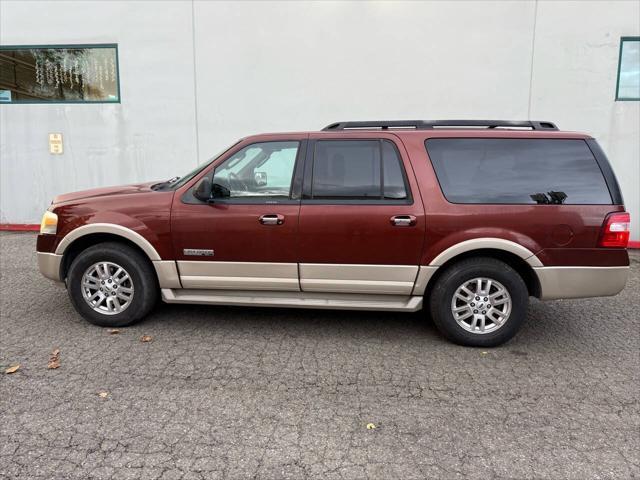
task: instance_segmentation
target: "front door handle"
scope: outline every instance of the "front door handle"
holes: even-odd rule
[[[407,227],[416,225],[417,220],[415,216],[411,215],[397,215],[390,218],[390,221],[393,226],[403,226]]]
[[[284,215],[278,214],[266,214],[259,217],[259,222],[264,225],[281,225],[283,224],[285,219]]]

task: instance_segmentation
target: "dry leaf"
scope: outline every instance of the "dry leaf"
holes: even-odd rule
[[[120,332],[120,330],[118,329],[110,329],[109,328],[108,333],[112,335],[119,334]]]
[[[485,356],[489,354],[489,352],[487,351],[482,351],[481,354],[483,356]]]
[[[20,368],[20,364],[15,364],[10,366],[5,370],[5,374],[10,374],[14,373]]]
[[[98,393],[98,396],[101,398],[107,398],[109,396],[109,392],[103,391],[102,391]]]
[[[59,360],[60,350],[58,349],[54,349],[51,353],[47,367],[49,368],[47,369],[56,369],[60,367],[60,358]]]
[[[370,430],[375,429],[378,427],[373,423],[368,423],[366,426],[366,428]]]
[[[151,342],[152,340],[152,336],[148,335],[143,335],[140,339],[140,341],[144,343]]]

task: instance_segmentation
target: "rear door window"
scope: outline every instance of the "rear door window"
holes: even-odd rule
[[[590,149],[584,140],[555,139],[432,138],[424,142],[444,195],[451,203],[492,204],[611,204],[612,200],[602,173]]]
[[[394,144],[387,140],[320,140],[315,143],[310,197],[315,200],[380,200],[400,200],[404,201],[408,199],[405,175],[401,165],[400,157]]]

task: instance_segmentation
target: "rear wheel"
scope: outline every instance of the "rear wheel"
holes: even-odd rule
[[[158,287],[153,269],[146,258],[136,250],[124,244],[110,242],[96,245],[84,250],[72,261],[67,278],[67,288],[74,308],[88,321],[99,326],[114,327],[126,326],[144,317],[156,303],[158,295]]]
[[[480,257],[463,260],[450,266],[437,281],[430,295],[430,311],[435,324],[444,336],[456,343],[467,346],[492,347],[504,343],[515,335],[525,320],[528,303],[528,290],[523,280],[515,270],[504,262],[491,258]]]

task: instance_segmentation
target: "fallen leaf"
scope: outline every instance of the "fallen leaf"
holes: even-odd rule
[[[49,368],[47,369],[56,369],[60,367],[60,358],[59,360],[60,350],[58,349],[54,349],[51,353],[47,367]]]
[[[151,342],[152,340],[152,336],[148,335],[143,335],[140,339],[140,341],[144,343]]]
[[[120,332],[120,330],[118,329],[110,329],[109,328],[108,333],[112,335],[119,334]]]
[[[485,356],[489,354],[489,352],[487,351],[482,351],[481,354],[483,356]]]
[[[366,428],[370,430],[375,429],[378,427],[373,423],[368,423],[366,426]]]
[[[109,392],[103,391],[102,391],[98,393],[98,396],[101,398],[107,398],[109,396]]]
[[[10,366],[5,370],[5,374],[10,374],[14,373],[20,368],[20,364],[15,364]]]

